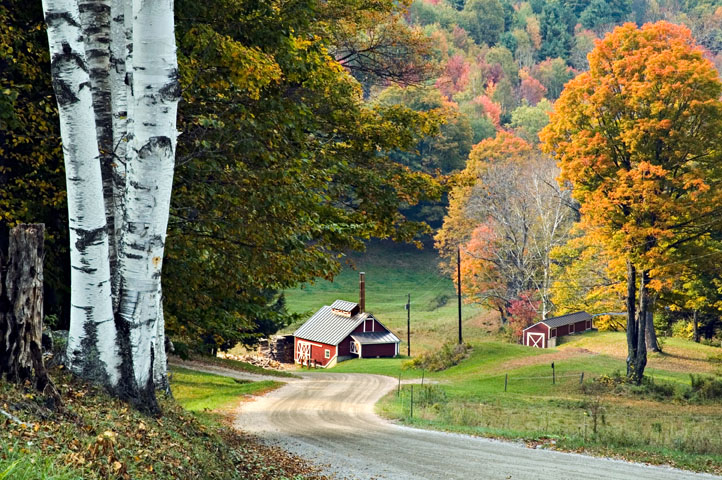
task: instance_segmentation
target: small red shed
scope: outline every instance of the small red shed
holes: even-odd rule
[[[294,359],[296,363],[307,365],[311,363],[326,368],[334,366],[337,362],[353,358],[393,357],[398,354],[400,340],[370,313],[362,312],[358,304],[337,299],[331,306],[324,306],[295,331]]]
[[[584,332],[593,329],[592,316],[586,312],[581,311],[565,315],[544,320],[528,327],[523,330],[522,343],[527,346],[541,348],[548,348],[555,347],[557,339],[560,336]]]

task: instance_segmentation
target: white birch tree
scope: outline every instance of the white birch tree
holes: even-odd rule
[[[71,324],[68,345],[68,366],[77,374],[108,387],[112,392],[146,410],[157,411],[155,388],[167,388],[161,289],[161,273],[175,157],[177,104],[180,97],[174,30],[172,0],[43,0],[51,55],[52,77],[58,103],[66,169],[71,240]]]

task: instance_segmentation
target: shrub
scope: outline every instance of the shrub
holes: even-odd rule
[[[693,335],[693,325],[691,322],[684,320],[679,320],[672,325],[672,336],[675,337],[687,339],[692,339]]]
[[[685,393],[685,397],[692,401],[703,402],[722,399],[722,379],[707,376],[690,374],[691,382],[691,386],[689,391]]]
[[[465,358],[471,350],[471,346],[468,343],[462,344],[446,343],[438,352],[425,353],[403,363],[401,368],[417,368],[424,369],[435,372],[447,369],[458,364]]]

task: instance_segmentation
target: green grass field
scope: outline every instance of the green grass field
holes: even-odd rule
[[[366,272],[366,310],[372,313],[402,340],[400,351],[406,354],[407,314],[404,307],[407,301],[407,294],[411,293],[411,339],[412,353],[437,348],[442,344],[457,337],[457,302],[454,284],[449,277],[442,274],[438,267],[439,259],[431,246],[421,251],[412,246],[394,244],[389,242],[376,242],[369,245],[366,253],[349,255],[348,259],[354,267],[346,266],[333,282],[321,281],[285,291],[289,311],[305,314],[304,321],[323,305],[329,305],[336,299],[358,302],[359,296],[358,272]],[[481,339],[488,328],[485,322],[494,320],[487,320],[484,309],[478,306],[464,304],[462,313],[464,337],[468,340]],[[301,322],[287,327],[284,332],[293,332]]]
[[[175,399],[185,409],[191,411],[223,411],[238,405],[240,399],[248,395],[258,395],[274,389],[280,387],[282,383],[271,381],[264,381],[254,382],[237,380],[212,374],[204,373],[177,367],[171,367],[172,377],[171,385]]]
[[[607,332],[568,337],[562,347],[545,350],[533,349],[492,340],[473,343],[474,351],[460,364],[440,372],[425,372],[425,386],[414,385],[415,407],[411,418],[411,385],[403,385],[400,396],[394,392],[383,399],[376,408],[381,415],[414,426],[553,445],[558,448],[656,463],[669,463],[682,468],[722,473],[722,437],[718,426],[722,423],[722,404],[714,401],[699,404],[686,402],[681,394],[691,386],[689,374],[681,370],[688,358],[707,354],[717,349],[679,340],[671,342],[684,355],[650,360],[655,366],[645,372],[658,385],[669,385],[667,396],[660,398],[656,388],[636,394],[625,391],[596,391],[587,385],[597,377],[625,369],[624,357],[593,351],[596,344],[608,350],[624,344],[624,333]],[[368,363],[368,370],[395,376],[400,371],[401,361],[396,364],[396,370],[391,369],[392,361]],[[362,360],[340,365],[345,371],[364,371]],[[404,371],[401,378],[420,377],[420,371]],[[551,362],[555,362],[555,383],[552,378]],[[582,371],[587,388],[582,386]]]

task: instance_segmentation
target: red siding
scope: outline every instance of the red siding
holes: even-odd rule
[[[366,319],[352,332],[355,333],[371,332],[388,331],[384,327],[375,320],[371,321],[370,319]],[[364,330],[364,325],[366,326],[366,330]],[[374,324],[372,328],[372,323]]]
[[[548,345],[549,331],[547,326],[543,324],[537,324],[530,327],[524,331],[523,340],[523,345],[533,345],[535,339],[536,341],[538,336],[534,335],[530,343],[528,336],[529,333],[543,333],[544,337],[541,343],[541,348],[547,348]]]
[[[392,343],[382,344],[362,345],[362,358],[381,357],[394,357],[396,353],[396,344]]]
[[[315,361],[318,366],[325,366],[329,361],[333,359],[336,354],[336,346],[324,344],[316,342],[307,342],[311,344],[311,353],[310,358],[311,362]],[[306,341],[296,337],[294,340],[294,359],[298,362],[297,354],[298,350],[298,341]],[[325,350],[329,350],[329,358],[325,358]]]
[[[341,356],[348,356],[352,355],[350,351],[350,345],[353,340],[352,340],[350,336],[348,336],[338,344],[338,355]]]

